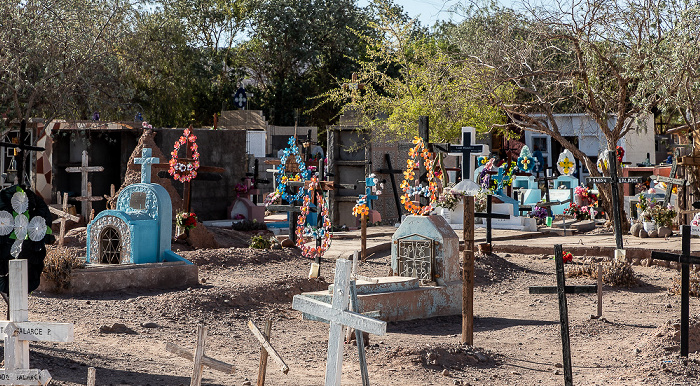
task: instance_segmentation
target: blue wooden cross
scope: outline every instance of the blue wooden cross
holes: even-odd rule
[[[378,196],[372,194],[372,189],[375,185],[374,178],[369,177],[365,179],[365,193],[367,205],[370,210],[372,209],[372,200],[374,200],[378,199]]]
[[[462,159],[462,163],[461,174],[462,180],[467,180],[471,179],[471,174],[472,172],[470,162],[472,153],[483,153],[483,145],[479,144],[472,144],[472,134],[473,128],[463,128],[461,145],[456,145],[448,144],[448,153],[461,153]]]
[[[491,178],[497,181],[497,186],[495,192],[494,190],[494,194],[501,195],[503,194],[502,190],[503,186],[503,181],[506,176],[504,174],[504,170],[503,166],[498,168],[498,172],[496,175],[492,175]]]
[[[141,183],[151,183],[151,165],[159,162],[159,158],[150,156],[152,155],[152,149],[144,147],[142,150],[142,157],[134,159],[134,164],[142,164],[141,171]]]

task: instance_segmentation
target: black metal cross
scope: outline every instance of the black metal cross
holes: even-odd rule
[[[589,286],[565,286],[565,276],[563,258],[563,251],[561,243],[554,246],[554,255],[556,266],[557,285],[556,290],[559,302],[560,326],[562,345],[564,380],[566,386],[573,386],[570,340],[568,316],[568,310],[566,297],[566,293],[593,293],[597,291],[597,286],[593,285]],[[555,293],[551,287],[529,287],[529,294]]]
[[[486,195],[486,213],[480,212],[473,213],[475,218],[486,218],[486,243],[491,245],[492,241],[492,218],[503,219],[507,219],[511,217],[507,214],[498,214],[492,213],[492,195]]]
[[[0,147],[7,148],[14,148],[18,149],[17,157],[20,159],[17,163],[18,185],[24,186],[24,151],[44,151],[46,148],[33,146],[25,144],[26,126],[26,120],[23,119],[20,124],[19,139],[17,144],[14,143],[1,141],[0,143]]]
[[[617,155],[616,151],[609,151],[608,156],[608,168],[610,175],[609,177],[587,177],[586,179],[587,183],[604,184],[611,183],[611,192],[613,211],[613,217],[615,230],[616,248],[619,249],[623,249],[621,214],[618,185],[620,183],[638,183],[642,181],[641,177],[617,177]]]
[[[394,174],[402,174],[403,170],[399,169],[395,169],[392,167],[391,156],[386,152],[384,156],[388,168],[379,169],[377,173],[385,174],[389,174],[390,181],[392,186],[392,190],[399,220],[400,221],[402,214],[402,210]]]
[[[483,152],[483,145],[479,144],[472,144],[472,133],[468,131],[463,131],[461,145],[456,145],[448,144],[448,153],[462,153],[462,165],[461,176],[462,180],[470,180],[472,171],[471,168],[471,154],[476,152],[477,153]]]
[[[688,342],[689,332],[689,300],[690,264],[700,264],[700,257],[690,256],[691,247],[690,243],[691,239],[691,226],[685,225],[681,225],[682,241],[682,250],[681,254],[677,254],[653,251],[651,255],[651,259],[655,259],[678,262],[681,266],[681,311],[680,342],[680,355],[687,357],[689,348]]]
[[[546,203],[538,203],[537,206],[546,208],[549,217],[553,217],[552,214],[551,206],[558,205],[568,202],[569,201],[563,202],[551,202],[549,185],[549,181],[555,180],[558,177],[552,176],[548,177],[544,175],[542,177],[538,177],[534,180],[538,182],[544,182],[544,189],[545,193]]]

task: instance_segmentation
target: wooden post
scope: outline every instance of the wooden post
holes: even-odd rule
[[[602,265],[598,263],[597,270],[597,294],[598,298],[597,307],[597,317],[600,318],[602,317],[602,288],[603,284]]]
[[[281,371],[285,374],[289,373],[289,368],[281,357],[272,346],[269,341],[269,337],[271,333],[271,320],[268,319],[266,323],[265,333],[259,330],[259,329],[252,320],[249,320],[247,324],[248,327],[261,345],[261,350],[260,365],[257,385],[260,386],[264,385],[266,368],[267,366],[267,358],[269,356],[281,366]]]
[[[568,311],[565,286],[565,276],[563,258],[563,252],[561,243],[554,246],[557,282],[560,318],[560,325],[562,344],[563,363],[565,386],[573,386],[571,357],[569,333]]]
[[[680,344],[681,356],[688,357],[689,345],[688,341],[689,333],[689,274],[690,264],[684,263],[686,264],[681,264],[681,329],[680,331],[682,339]],[[682,254],[685,256],[689,256],[691,252],[690,237],[691,226],[684,225],[681,230],[682,232]]]
[[[259,369],[257,381],[257,386],[263,386],[265,382],[265,378],[267,365],[268,352],[265,348],[261,346],[260,353]],[[267,319],[265,325],[264,335],[263,335],[265,339],[269,340],[270,338],[272,323],[272,319]]]
[[[369,386],[369,378],[367,366],[363,332],[359,330],[355,330],[356,341],[358,350],[358,356],[363,386]],[[351,310],[354,312],[359,313],[359,303],[357,295],[356,281],[352,279],[350,289]],[[348,328],[348,332],[352,329]]]
[[[190,386],[201,386],[203,366],[202,361],[204,354],[204,349],[206,334],[206,328],[200,324],[197,329],[197,335],[196,346],[193,359],[194,364],[193,367],[193,373],[191,379]]]
[[[367,257],[366,253],[367,245],[366,246],[367,240],[367,215],[362,215],[361,218],[361,258],[362,262],[365,262]]]
[[[462,331],[461,340],[462,344],[473,345],[473,301],[474,279],[474,196],[463,196],[463,202],[464,206],[463,229],[464,248],[463,257],[463,265],[462,278],[463,282],[462,301]]]
[[[95,386],[96,378],[96,369],[93,367],[89,367],[88,369],[87,382],[87,386]]]

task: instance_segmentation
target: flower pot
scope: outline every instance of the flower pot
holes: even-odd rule
[[[579,206],[582,206],[583,204],[583,199],[582,197],[578,195],[574,195],[574,203]]]
[[[644,221],[643,223],[643,227],[646,232],[649,233],[657,229],[656,223],[651,221]]]

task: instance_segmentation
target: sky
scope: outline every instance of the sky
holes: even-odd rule
[[[448,20],[452,19],[458,21],[460,20],[460,16],[453,13],[449,12],[450,8],[455,5],[463,2],[466,0],[393,0],[396,4],[401,5],[404,9],[411,17],[419,19],[422,25],[432,27],[437,20]],[[499,0],[499,3],[504,6],[512,7],[516,0]],[[359,0],[358,4],[362,7],[366,6],[369,2],[368,0]]]

